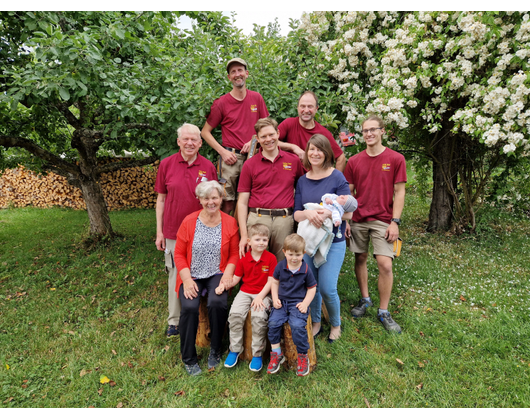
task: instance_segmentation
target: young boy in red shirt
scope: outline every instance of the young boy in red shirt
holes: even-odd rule
[[[268,227],[262,224],[254,224],[249,228],[247,241],[251,248],[237,264],[232,281],[220,284],[215,293],[219,294],[237,284],[242,280],[242,285],[232,304],[228,319],[230,330],[230,351],[223,366],[230,368],[236,365],[239,356],[243,348],[243,329],[249,310],[251,311],[252,333],[252,351],[253,357],[249,367],[252,371],[260,371],[263,365],[262,354],[266,343],[269,313],[272,303],[270,295],[272,277],[277,261],[275,255],[266,250],[269,240],[270,231]]]

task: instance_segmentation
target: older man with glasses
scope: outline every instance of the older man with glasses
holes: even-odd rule
[[[355,318],[361,318],[373,304],[369,294],[367,262],[369,241],[371,239],[379,271],[378,286],[380,303],[377,317],[388,331],[401,333],[401,328],[392,318],[388,309],[393,283],[392,261],[396,254],[394,243],[398,238],[405,196],[405,184],[407,180],[405,159],[403,155],[384,146],[382,140],[385,130],[383,120],[377,116],[371,116],[362,123],[362,134],[367,146],[365,150],[350,158],[347,164],[344,174],[352,193],[358,201],[358,207],[352,216],[350,249],[355,255],[355,272],[361,295],[358,305],[350,311]]]

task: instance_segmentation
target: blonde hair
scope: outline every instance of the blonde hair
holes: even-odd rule
[[[361,126],[363,128],[365,123],[369,121],[375,121],[379,124],[379,128],[385,128],[385,126],[384,122],[382,118],[376,115],[373,114],[364,120]]]
[[[256,235],[269,237],[270,235],[270,230],[266,225],[259,223],[255,223],[257,224],[252,225],[249,227],[247,232],[248,238],[252,238],[251,237]]]
[[[299,235],[295,233],[294,233],[287,236],[284,241],[283,248],[284,251],[300,252],[303,253],[305,252],[305,240]]]

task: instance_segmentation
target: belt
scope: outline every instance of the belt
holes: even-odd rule
[[[229,147],[223,147],[227,150],[234,153],[241,155],[243,155],[243,153],[241,153],[241,150]]]
[[[258,214],[258,216],[265,215],[276,217],[282,216],[284,217],[289,216],[293,214],[293,209],[291,208],[279,209],[269,209],[253,208],[249,208],[249,211]]]

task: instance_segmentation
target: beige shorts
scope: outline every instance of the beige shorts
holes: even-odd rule
[[[369,246],[370,238],[372,241],[374,257],[378,255],[387,256],[393,259],[396,255],[394,251],[394,246],[392,242],[389,243],[385,238],[385,233],[389,225],[380,221],[370,221],[359,223],[351,222],[351,238],[349,248],[352,253],[367,253],[369,250]]]
[[[294,226],[294,220],[292,215],[286,216],[277,216],[275,217],[267,215],[259,215],[249,211],[247,221],[247,229],[254,224],[259,223],[266,225],[269,229],[271,234],[269,238],[269,251],[275,255],[278,262],[285,258],[283,251],[282,251],[285,238],[293,232]]]
[[[218,170],[218,174],[219,180],[224,188],[225,193],[224,200],[227,201],[235,201],[237,198],[237,192],[239,177],[242,169],[243,163],[247,160],[247,155],[236,154],[238,161],[233,165],[228,165],[220,158],[217,166]],[[226,182],[221,182],[223,178]]]

